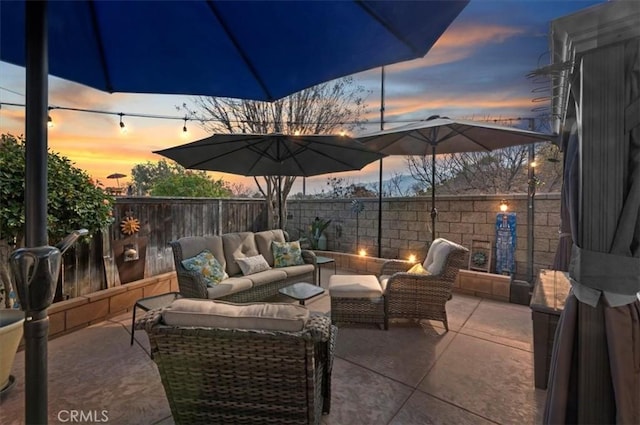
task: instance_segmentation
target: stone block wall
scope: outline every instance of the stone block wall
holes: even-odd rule
[[[539,269],[551,268],[559,236],[560,214],[560,193],[537,194],[534,199],[533,246],[533,264],[530,272],[527,252],[528,226],[527,217],[528,203],[527,194],[508,195],[437,196],[436,203],[438,214],[436,225],[436,237],[443,237],[470,248],[473,239],[494,241],[496,217],[501,199],[509,201],[509,211],[517,214],[517,243],[515,255],[516,265],[515,279],[531,281]],[[378,198],[363,198],[364,210],[358,215],[351,210],[351,199],[337,200],[331,199],[315,200],[289,200],[287,229],[293,238],[298,237],[298,229],[308,227],[315,217],[333,220],[326,233],[328,241],[328,250],[354,254],[364,248],[370,256],[378,257]],[[425,256],[431,241],[431,200],[427,197],[409,198],[383,198],[382,203],[382,220],[381,257],[406,259],[413,253],[419,260]],[[491,271],[495,271],[495,256]]]

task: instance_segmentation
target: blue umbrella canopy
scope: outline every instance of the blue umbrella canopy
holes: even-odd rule
[[[469,1],[422,1],[111,1],[53,1],[48,4],[49,74],[109,92],[123,92],[207,95],[271,101],[323,82],[379,66],[424,56]],[[25,1],[8,1],[0,5],[0,60],[22,66],[26,64],[25,43]]]
[[[326,81],[375,67],[424,56],[449,25],[467,4],[468,0],[416,1],[194,1],[22,1],[0,1],[0,60],[26,67],[26,125],[25,240],[28,247],[47,245],[47,119],[48,93],[47,78],[49,74],[109,92],[123,92],[206,95],[271,101]],[[46,307],[29,324],[25,345],[28,361],[26,367],[26,391],[29,395],[25,407],[26,423],[47,423],[46,338],[48,327]],[[36,285],[56,284],[42,279]]]

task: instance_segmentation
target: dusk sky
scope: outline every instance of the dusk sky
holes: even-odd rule
[[[533,70],[550,63],[548,40],[549,25],[552,20],[603,2],[590,0],[559,1],[485,0],[472,0],[424,58],[385,67],[385,129],[437,115],[471,119],[495,119],[540,116],[533,109],[544,105],[531,101],[540,94],[531,92],[537,86],[525,76]],[[107,175],[118,172],[129,176],[135,164],[164,159],[152,151],[200,139],[208,135],[193,122],[188,123],[188,138],[182,135],[183,121],[127,117],[126,114],[148,114],[181,117],[175,107],[184,103],[192,104],[190,97],[173,95],[109,94],[50,76],[49,85],[49,105],[124,113],[127,133],[121,134],[117,116],[58,110],[50,111],[55,125],[49,132],[49,145],[52,150],[65,156],[106,186],[115,186],[115,181],[106,179]],[[25,73],[23,68],[0,62],[0,101],[21,104],[25,102]],[[372,91],[367,100],[369,125],[367,131],[380,129],[380,68],[354,75],[355,81]],[[24,108],[1,105],[0,114],[0,133],[24,134]],[[375,162],[357,173],[334,174],[354,182],[377,181],[378,166]],[[396,172],[406,172],[403,157],[389,157],[384,160],[384,179]],[[326,187],[327,175],[307,179],[307,193],[314,193]],[[242,183],[254,190],[254,180],[240,176],[212,173],[215,178]],[[292,192],[301,191],[301,178]]]

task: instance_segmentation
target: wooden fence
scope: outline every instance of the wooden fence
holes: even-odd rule
[[[210,235],[241,231],[260,231],[268,228],[267,211],[265,201],[261,199],[160,198],[141,198],[124,197],[117,198],[114,208],[114,223],[105,231],[94,235],[88,243],[79,242],[64,255],[64,265],[56,300],[72,298],[121,284],[123,263],[118,262],[123,241],[145,241],[145,251],[138,262],[132,262],[142,273],[144,277],[153,276],[174,270],[172,251],[167,242],[183,236]],[[141,228],[137,235],[130,237],[121,233],[119,224],[127,215],[139,220]]]

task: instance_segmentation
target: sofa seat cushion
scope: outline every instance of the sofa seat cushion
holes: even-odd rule
[[[242,291],[252,289],[253,283],[250,279],[243,277],[232,277],[223,280],[216,286],[207,288],[208,298],[213,299],[219,298],[236,293]]]
[[[257,248],[260,254],[262,254],[267,261],[268,264],[273,267],[274,265],[274,257],[272,251],[272,242],[277,242],[282,243],[286,241],[283,230],[279,229],[257,232],[254,235]]]
[[[251,280],[254,286],[258,286],[283,280],[287,278],[287,274],[281,269],[272,269],[245,276],[244,278]]]
[[[331,275],[329,281],[329,292],[331,297],[342,298],[378,298],[382,296],[382,287],[375,275]]]
[[[304,264],[302,265],[290,266],[276,269],[286,273],[287,277],[292,277],[299,276],[311,273],[314,271],[314,266],[311,264]]]
[[[226,268],[229,275],[233,276],[238,274],[242,271],[236,261],[237,258],[251,257],[259,254],[255,241],[254,234],[253,232],[239,232],[237,233],[222,234],[222,240],[225,258],[227,263]]]
[[[164,323],[171,326],[202,327],[237,329],[253,329],[294,332],[303,330],[309,317],[309,310],[302,306],[288,303],[259,303],[237,304],[220,301],[195,299],[177,299],[162,313]]]

